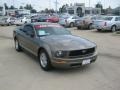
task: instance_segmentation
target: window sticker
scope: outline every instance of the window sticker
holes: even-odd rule
[[[39,30],[38,33],[40,35],[46,35],[45,31],[41,30]]]

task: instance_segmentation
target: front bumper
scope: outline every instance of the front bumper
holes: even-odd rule
[[[83,66],[83,63],[84,60],[90,60],[90,63],[87,63],[89,64],[95,62],[97,58],[97,54],[95,54],[93,55],[88,57],[80,58],[64,59],[61,58],[57,59],[59,58],[54,58],[51,63],[53,67],[62,68],[73,68]],[[88,65],[86,64],[84,64],[84,65]]]

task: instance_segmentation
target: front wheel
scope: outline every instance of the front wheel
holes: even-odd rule
[[[92,25],[91,23],[88,27],[89,31],[90,30],[92,29]]]
[[[20,45],[19,44],[18,40],[15,39],[15,47],[16,51],[20,52],[21,50],[22,52],[22,49]]]
[[[74,23],[72,23],[74,22],[70,23],[70,27],[74,27]]]
[[[116,30],[116,26],[112,26],[111,30],[113,31],[111,32],[115,32]]]
[[[51,69],[51,65],[49,57],[46,51],[45,50],[41,50],[39,54],[39,61],[40,65],[43,70],[48,71]]]

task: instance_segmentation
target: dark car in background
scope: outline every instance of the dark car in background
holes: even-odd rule
[[[80,67],[80,66],[89,64],[96,61],[97,57],[97,55],[96,44],[84,38],[76,36],[71,34],[71,32],[67,30],[63,27],[58,24],[45,22],[40,22],[42,23],[36,23],[26,24],[16,29],[13,33],[15,44],[15,49],[18,51],[20,51],[24,49],[28,51],[34,55],[37,56],[40,63],[41,68],[44,70],[49,70],[53,67],[66,68]]]
[[[38,18],[38,22],[47,22],[47,21],[49,17],[47,16],[41,16]]]

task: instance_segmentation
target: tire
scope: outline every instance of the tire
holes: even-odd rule
[[[80,25],[79,27],[78,25],[77,29],[81,29]]]
[[[116,26],[112,26],[111,29],[112,32],[115,32],[116,30]]]
[[[12,23],[8,23],[8,26],[12,25],[10,24]]]
[[[22,49],[20,45],[19,44],[18,40],[16,39],[14,40],[15,44],[15,47],[16,51],[20,52],[21,50],[22,52]]]
[[[44,71],[48,71],[52,69],[51,63],[48,55],[46,51],[45,50],[41,50],[38,56],[39,62],[41,67]]]
[[[74,27],[74,23],[72,21],[70,24],[70,27]]]
[[[92,28],[92,24],[89,24],[88,29],[91,30]]]
[[[103,31],[101,29],[97,29],[98,33],[99,32]]]

